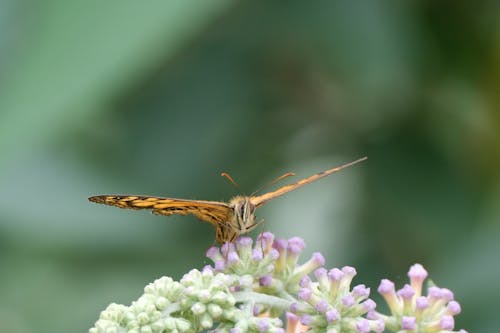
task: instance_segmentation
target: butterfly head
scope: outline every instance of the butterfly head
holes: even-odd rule
[[[229,204],[233,209],[234,214],[233,221],[235,227],[242,233],[247,232],[255,223],[255,205],[251,202],[249,197],[244,197],[240,196],[232,199]]]

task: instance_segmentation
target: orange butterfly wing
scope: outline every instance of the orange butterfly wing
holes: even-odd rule
[[[121,195],[100,195],[87,198],[92,202],[129,209],[151,209],[154,214],[167,216],[175,214],[182,215],[192,214],[201,220],[208,222],[216,226],[223,224],[227,224],[232,214],[232,208],[223,202],[195,200],[168,198],[149,196]]]
[[[331,169],[318,173],[288,185],[286,185],[274,191],[263,194],[264,195],[250,197],[251,203],[258,207],[262,206],[271,200],[277,197],[294,190],[302,186],[310,183],[324,177],[348,167],[367,159],[367,156],[359,159]]]

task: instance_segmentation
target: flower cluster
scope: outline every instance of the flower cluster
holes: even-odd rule
[[[428,333],[439,332],[443,333],[454,332],[454,316],[459,314],[461,310],[459,303],[454,300],[454,295],[449,289],[432,286],[428,288],[427,296],[422,296],[423,283],[428,275],[427,271],[419,264],[415,264],[410,269],[408,273],[410,284],[406,284],[396,292],[394,283],[384,278],[379,285],[378,291],[384,298],[391,312],[391,315],[384,315],[375,311],[369,313],[370,318],[382,319],[391,331],[404,331]],[[458,333],[467,333],[463,329]]]
[[[460,312],[460,307],[449,290],[431,287],[426,297],[421,295],[423,281],[428,275],[421,265],[414,265],[410,270],[410,284],[395,292],[393,283],[384,279],[379,288],[391,311],[389,316],[376,311],[376,303],[369,298],[370,289],[362,284],[351,287],[351,283],[357,272],[351,267],[335,268],[328,270],[324,268],[325,260],[321,254],[315,253],[304,263],[300,264],[298,259],[305,246],[302,239],[295,237],[287,240],[274,238],[273,234],[267,232],[260,235],[255,243],[249,237],[240,237],[233,243],[211,248],[207,251],[207,257],[213,261],[213,265],[204,267],[201,271],[193,269],[178,282],[166,277],[160,278],[146,287],[143,295],[129,306],[111,304],[101,314],[90,333],[200,332],[206,330],[224,333],[297,333],[302,332],[355,333],[382,332],[386,329],[395,332],[453,332],[453,316]]]
[[[220,250],[216,247],[212,247],[207,251],[207,255],[214,263],[213,270],[241,276],[240,282],[246,281],[239,286],[243,288],[249,288],[266,294],[279,296],[285,293],[296,293],[299,289],[299,281],[319,267],[323,266],[325,261],[322,255],[314,252],[310,260],[298,266],[298,258],[305,246],[302,239],[295,237],[288,240],[282,239],[275,239],[273,234],[267,231],[259,236],[256,243],[252,248],[253,240],[248,237],[239,237],[235,243],[225,243]]]
[[[292,305],[291,310],[294,314],[301,315],[300,319],[302,324],[313,328],[310,332],[358,332],[363,333],[372,331],[379,333],[383,332],[384,328],[384,322],[379,319],[375,319],[371,320],[363,318],[362,316],[375,309],[376,305],[374,301],[368,298],[371,290],[364,285],[360,284],[350,289],[351,282],[356,273],[354,268],[346,266],[341,269],[335,268],[328,271],[324,268],[318,268],[314,273],[317,282],[312,282],[309,276],[305,276],[300,283],[301,288],[298,294],[298,299],[302,301]]]

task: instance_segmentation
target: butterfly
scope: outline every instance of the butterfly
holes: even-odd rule
[[[216,232],[216,239],[218,243],[233,242],[238,236],[250,232],[263,222],[263,220],[256,221],[255,210],[273,199],[319,179],[367,159],[367,156],[359,159],[316,174],[280,188],[276,190],[257,196],[237,196],[226,202],[182,199],[151,196],[127,195],[100,195],[89,197],[88,200],[92,202],[129,209],[149,209],[154,214],[168,216],[175,214],[182,215],[192,214],[201,220],[212,224]],[[293,174],[289,173],[278,178],[275,182]],[[230,180],[234,182],[228,174],[223,174]]]

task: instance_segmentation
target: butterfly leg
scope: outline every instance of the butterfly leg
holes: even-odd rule
[[[253,224],[245,229],[245,233],[251,232],[253,230],[257,227],[265,222],[264,218],[263,220],[262,218],[261,220]]]
[[[265,227],[265,221],[266,220],[262,219],[255,223],[246,229],[245,232],[246,233],[251,231],[258,227],[260,225],[262,225],[262,230],[260,234],[262,235],[264,233]],[[263,242],[261,242],[261,250],[263,254],[267,253],[265,250],[263,246]]]

